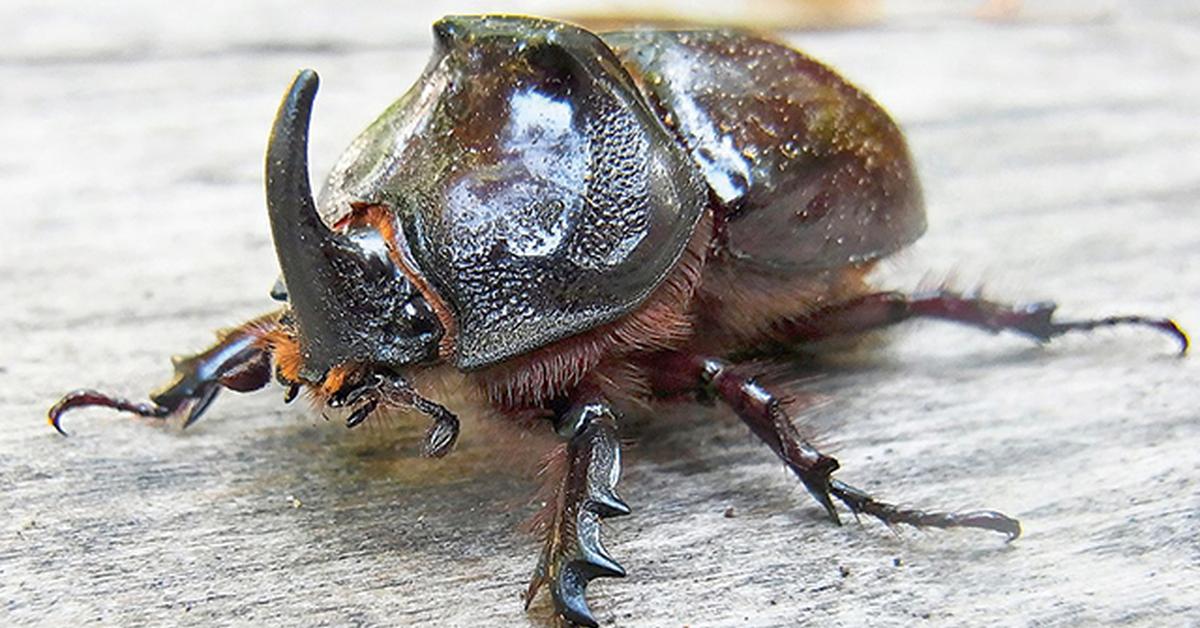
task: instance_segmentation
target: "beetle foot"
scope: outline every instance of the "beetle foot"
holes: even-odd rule
[[[608,553],[600,541],[601,519],[630,514],[630,509],[614,490],[620,474],[620,449],[612,413],[605,405],[592,403],[573,407],[559,423],[559,431],[574,431],[568,443],[557,451],[544,473],[558,472],[547,505],[534,521],[534,529],[545,534],[545,544],[525,595],[527,608],[540,588],[548,583],[557,613],[566,621],[585,626],[598,626],[586,602],[586,589],[591,580],[600,577],[624,577],[625,571]]]
[[[215,399],[221,388],[221,383],[217,381],[207,381],[190,386],[185,390],[180,390],[178,384],[169,386],[158,392],[152,394],[150,402],[136,402],[90,389],[81,389],[70,392],[57,402],[48,412],[48,421],[61,435],[67,435],[61,424],[62,417],[67,411],[78,408],[93,406],[106,407],[134,414],[141,417],[165,420],[186,410],[183,428],[188,427],[201,417]]]
[[[846,484],[838,480],[831,480],[830,489],[833,494],[857,515],[861,513],[870,515],[889,525],[904,524],[919,527],[953,528],[958,527],[975,528],[995,531],[1005,534],[1008,541],[1013,541],[1021,535],[1021,527],[1019,521],[1000,512],[989,510],[970,511],[961,513],[947,512],[930,512],[914,509],[906,509],[890,504],[878,501],[862,490]]]
[[[398,374],[390,373],[374,373],[365,379],[343,387],[331,395],[325,403],[332,408],[353,407],[346,419],[346,428],[353,428],[364,422],[380,408],[395,407],[408,407],[413,408],[431,418],[433,422],[425,436],[421,454],[427,457],[443,457],[452,449],[459,435],[460,423],[457,417],[445,407],[416,393],[408,381]]]
[[[1057,304],[1050,302],[1030,304],[1021,311],[1017,311],[1015,315],[1029,314],[1024,326],[1013,328],[1018,332],[1032,337],[1040,342],[1047,342],[1052,339],[1070,332],[1080,331],[1087,332],[1102,327],[1129,325],[1149,327],[1174,337],[1180,346],[1180,355],[1186,354],[1190,346],[1189,336],[1175,320],[1167,318],[1149,317],[1136,315],[1114,316],[1076,321],[1053,321],[1052,316]]]
[[[810,493],[824,506],[834,522],[840,526],[840,519],[832,507],[830,496],[835,497],[854,513],[857,518],[861,513],[871,516],[890,526],[904,524],[920,528],[930,527],[943,529],[954,528],[973,528],[995,531],[1006,535],[1009,543],[1021,535],[1021,527],[1019,521],[997,511],[981,510],[958,513],[954,512],[929,512],[917,509],[905,508],[879,501],[866,492],[826,475],[822,478],[815,474],[811,477],[800,475]]]
[[[907,309],[906,316],[921,316],[958,322],[997,332],[1008,330],[1044,343],[1070,332],[1088,332],[1102,327],[1135,326],[1147,327],[1169,335],[1179,343],[1181,355],[1186,354],[1190,346],[1190,339],[1180,325],[1170,318],[1134,315],[1114,316],[1074,321],[1055,321],[1054,316],[1058,305],[1051,301],[1011,305],[989,301],[973,295],[962,295],[942,289],[932,294],[911,297],[890,293],[894,299],[902,299]]]
[[[57,431],[64,436],[68,435],[61,425],[61,417],[68,411],[76,408],[92,406],[106,407],[148,418],[165,419],[172,413],[173,409],[150,402],[135,402],[119,397],[108,395],[95,390],[87,389],[78,389],[67,394],[51,407],[48,413],[48,422]]]
[[[222,333],[216,343],[201,353],[173,358],[174,376],[170,382],[151,394],[148,402],[135,402],[89,389],[82,389],[70,392],[48,410],[48,421],[60,434],[67,435],[61,425],[62,415],[73,409],[92,406],[106,407],[148,418],[164,420],[186,411],[184,427],[190,426],[206,411],[222,388],[243,392],[256,390],[266,385],[271,377],[270,353],[259,341],[265,328],[274,323],[278,313],[271,313],[250,321],[237,328]]]
[[[106,407],[134,414],[141,417],[165,420],[186,410],[187,414],[183,424],[185,428],[194,423],[207,409],[215,399],[221,387],[220,382],[203,382],[191,388],[186,392],[178,392],[175,386],[169,386],[162,391],[151,395],[150,402],[136,402],[90,389],[81,389],[70,392],[57,402],[48,412],[48,422],[63,436],[68,435],[61,425],[62,416],[70,409],[93,406]]]

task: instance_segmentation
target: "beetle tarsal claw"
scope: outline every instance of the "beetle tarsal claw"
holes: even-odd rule
[[[800,473],[800,478],[808,491],[826,511],[833,523],[840,526],[842,522],[834,505],[833,498],[843,503],[852,513],[857,522],[863,514],[876,518],[890,528],[903,524],[915,527],[956,528],[974,528],[995,531],[1006,535],[1010,542],[1021,535],[1021,527],[1019,521],[997,511],[987,510],[971,511],[962,513],[935,511],[931,512],[899,506],[877,500],[865,491],[833,478],[831,473],[838,468],[836,461],[829,457],[832,464],[817,468],[808,473]]]
[[[422,456],[438,458],[445,456],[453,447],[457,439],[459,431],[459,422],[456,416],[450,415],[445,418],[435,418],[426,433],[422,451]]]
[[[362,423],[372,415],[379,405],[379,399],[375,397],[368,397],[359,406],[354,409],[346,419],[346,428],[353,428]]]
[[[593,416],[569,441],[564,450],[565,465],[544,523],[546,538],[543,550],[525,596],[527,607],[541,586],[548,584],[557,612],[567,621],[586,626],[598,625],[587,604],[586,589],[590,581],[599,577],[622,577],[627,574],[604,547],[601,540],[601,519],[626,515],[632,510],[614,491],[621,472],[619,442],[611,415],[605,409],[604,414]]]
[[[411,405],[419,411],[431,418],[433,422],[426,433],[422,452],[423,456],[439,458],[445,456],[453,447],[457,440],[460,429],[459,419],[445,407],[431,400],[417,394],[410,389],[408,393]]]

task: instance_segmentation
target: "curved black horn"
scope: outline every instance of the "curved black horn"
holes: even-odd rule
[[[270,222],[276,251],[294,315],[301,331],[301,342],[306,355],[305,365],[309,375],[319,376],[332,358],[331,354],[346,331],[344,321],[337,320],[337,308],[330,307],[339,300],[328,257],[342,245],[342,239],[324,224],[313,201],[307,162],[308,129],[313,103],[319,82],[317,73],[306,69],[298,73],[280,104],[270,136],[266,159],[266,191]]]
[[[312,106],[319,83],[318,75],[313,70],[303,70],[298,73],[280,105],[273,125],[266,156],[266,186],[269,215],[277,253],[285,277],[299,279],[306,267],[311,268],[313,258],[305,259],[318,251],[320,241],[331,235],[318,214],[312,198],[307,161],[307,138]]]

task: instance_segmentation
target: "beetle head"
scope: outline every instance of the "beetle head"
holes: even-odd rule
[[[410,283],[389,256],[388,245],[375,227],[353,225],[343,232],[330,229],[318,214],[311,192],[307,163],[307,137],[312,105],[318,85],[317,73],[306,69],[297,75],[281,104],[274,123],[267,152],[266,169],[267,202],[275,247],[285,282],[291,315],[299,332],[303,360],[302,379],[319,382],[331,367],[346,362],[391,366],[409,365],[432,357],[443,331],[420,292]]]

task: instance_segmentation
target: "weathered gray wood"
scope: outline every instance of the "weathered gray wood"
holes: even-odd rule
[[[314,124],[313,166],[319,173],[370,118],[407,86],[425,60],[425,17],[405,16],[398,3],[323,3],[277,16],[272,10],[220,8],[211,3],[48,4],[31,0],[0,8],[0,291],[0,513],[0,623],[65,625],[92,620],[111,624],[502,625],[544,622],[544,604],[527,620],[518,600],[537,550],[516,525],[531,513],[532,464],[550,442],[544,435],[509,435],[505,426],[468,423],[460,449],[443,462],[415,457],[421,425],[382,426],[351,433],[269,393],[225,397],[189,431],[150,426],[99,411],[68,417],[66,440],[44,425],[44,409],[60,394],[81,384],[138,396],[167,376],[167,355],[205,345],[213,330],[265,310],[275,267],[262,200],[260,154],[278,96],[295,67],[315,66],[325,77]],[[792,625],[807,619],[833,625],[933,623],[950,625],[1196,622],[1200,595],[1200,432],[1197,360],[1175,358],[1167,340],[1135,329],[1067,339],[1048,347],[926,323],[905,329],[878,353],[845,359],[809,386],[830,399],[807,423],[842,458],[844,479],[915,505],[998,508],[1023,519],[1027,535],[1011,545],[984,533],[890,532],[875,523],[834,529],[781,467],[736,424],[707,410],[638,423],[622,488],[636,515],[608,525],[608,544],[631,576],[593,586],[598,617],[612,625]],[[1021,21],[996,26],[910,2],[877,29],[799,34],[792,40],[838,66],[883,101],[907,128],[928,188],[930,235],[882,273],[887,285],[916,286],[926,269],[957,272],[966,285],[983,278],[997,296],[1058,299],[1069,316],[1117,311],[1167,313],[1200,327],[1200,12],[1189,3],[1126,3],[1073,13],[1065,3]]]

